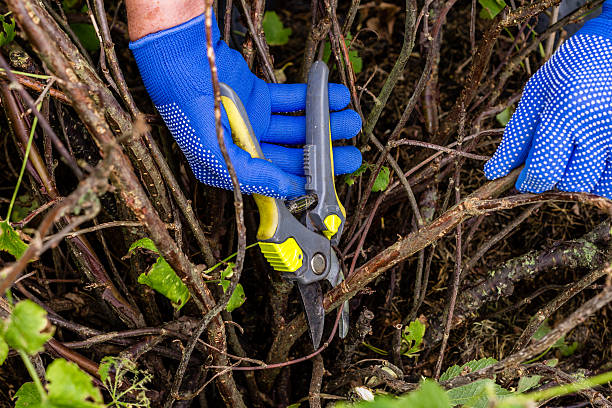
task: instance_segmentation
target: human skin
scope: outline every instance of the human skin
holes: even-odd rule
[[[128,19],[128,25],[130,40],[135,41],[149,34],[153,33],[174,27],[191,19],[201,14],[205,11],[205,4],[204,0],[127,0],[126,4]]]

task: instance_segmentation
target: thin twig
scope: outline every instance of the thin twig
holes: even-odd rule
[[[322,356],[319,354],[312,359],[313,363],[311,380],[310,385],[308,397],[310,408],[321,408],[321,388],[324,371],[324,364]]]
[[[214,50],[212,42],[212,1],[207,1],[205,14],[207,55],[210,68],[214,95],[214,109],[217,140],[224,158],[233,186],[235,214],[238,237],[238,249],[233,274],[222,298],[205,314],[197,328],[192,339],[185,350],[174,379],[169,397],[164,406],[170,407],[176,399],[184,399],[179,394],[180,387],[192,353],[195,347],[196,342],[212,320],[218,316],[220,312],[226,308],[237,285],[243,268],[244,258],[246,247],[246,230],[243,213],[243,201],[239,183],[234,166],[225,145],[221,116],[221,108],[220,104],[221,98],[220,89]],[[244,402],[233,381],[231,372],[223,369],[216,374],[227,378],[223,381],[232,389],[230,397],[235,406],[244,406]]]
[[[444,152],[469,158],[482,161],[486,161],[490,159],[490,156],[486,156],[469,153],[456,150],[430,143],[420,141],[416,140],[406,139],[401,139],[388,144],[392,147],[403,145],[407,145],[423,147]]]
[[[608,286],[598,294],[583,304],[579,307],[542,338],[519,351],[488,367],[460,376],[454,378],[441,384],[443,386],[447,388],[455,388],[472,382],[482,378],[490,377],[507,369],[516,367],[521,363],[539,354],[550,347],[557,341],[571,330],[582,323],[591,316],[612,301],[612,286]],[[612,268],[608,267],[604,268],[606,274],[612,274]]]
[[[0,65],[11,82],[9,86],[17,91],[28,107],[38,119],[44,131],[48,134],[56,148],[65,162],[72,170],[78,178],[83,178],[83,173],[77,164],[75,159],[71,156],[49,124],[45,117],[39,112],[33,99],[25,90],[14,74],[12,72],[8,64],[2,55],[0,55]]]
[[[527,326],[513,347],[513,352],[517,352],[526,346],[530,341],[534,334],[544,321],[548,318],[563,305],[568,301],[600,278],[606,275],[606,270],[600,268],[592,271],[576,282],[570,285],[556,297],[537,312],[529,322]]]
[[[139,222],[133,221],[114,221],[110,222],[104,223],[91,227],[82,229],[78,231],[65,234],[66,237],[71,238],[88,233],[97,231],[108,228],[121,227],[140,227],[143,225]]]

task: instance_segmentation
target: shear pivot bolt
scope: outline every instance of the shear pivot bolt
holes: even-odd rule
[[[326,261],[324,256],[320,253],[317,253],[312,257],[311,262],[311,267],[315,274],[319,275],[323,273],[325,271],[326,267]]]

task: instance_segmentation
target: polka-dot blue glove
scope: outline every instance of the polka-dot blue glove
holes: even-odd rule
[[[528,82],[517,110],[506,127],[502,141],[494,155],[485,165],[486,178],[493,179],[505,176],[511,170],[525,162],[525,167],[519,176],[515,186],[519,191],[538,193],[555,188],[565,191],[587,192],[612,198],[612,1],[608,0],[604,5],[601,16],[587,22],[582,29],[564,43],[552,57]]]
[[[206,36],[203,15],[173,28],[149,35],[130,44],[148,93],[187,159],[196,177],[204,184],[232,190],[232,184],[217,139],[215,130],[213,90],[206,50]],[[306,84],[268,84],[251,73],[241,55],[221,41],[218,26],[213,23],[213,42],[220,81],[232,87],[244,104],[255,134],[261,144],[266,160],[254,158],[233,143],[227,115],[222,111],[222,122],[226,144],[243,192],[262,194],[278,198],[293,198],[306,194],[303,164],[303,149],[286,147],[280,145],[299,145],[305,143],[305,117],[279,114],[302,111],[305,107]],[[341,84],[329,84],[332,138],[336,140],[354,137],[362,127],[359,115],[351,110],[344,110],[350,101],[349,90]],[[335,174],[351,173],[361,165],[361,153],[353,146],[334,147]]]

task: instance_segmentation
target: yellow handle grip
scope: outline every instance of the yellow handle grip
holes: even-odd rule
[[[229,96],[222,96],[221,99],[229,120],[232,131],[232,137],[236,145],[250,154],[252,158],[256,158],[265,159],[258,142],[234,101]],[[275,199],[270,197],[257,194],[253,194],[254,199],[259,210],[260,216],[260,221],[257,236],[257,240],[263,240],[270,239],[274,234],[277,228],[279,220],[279,214]]]

